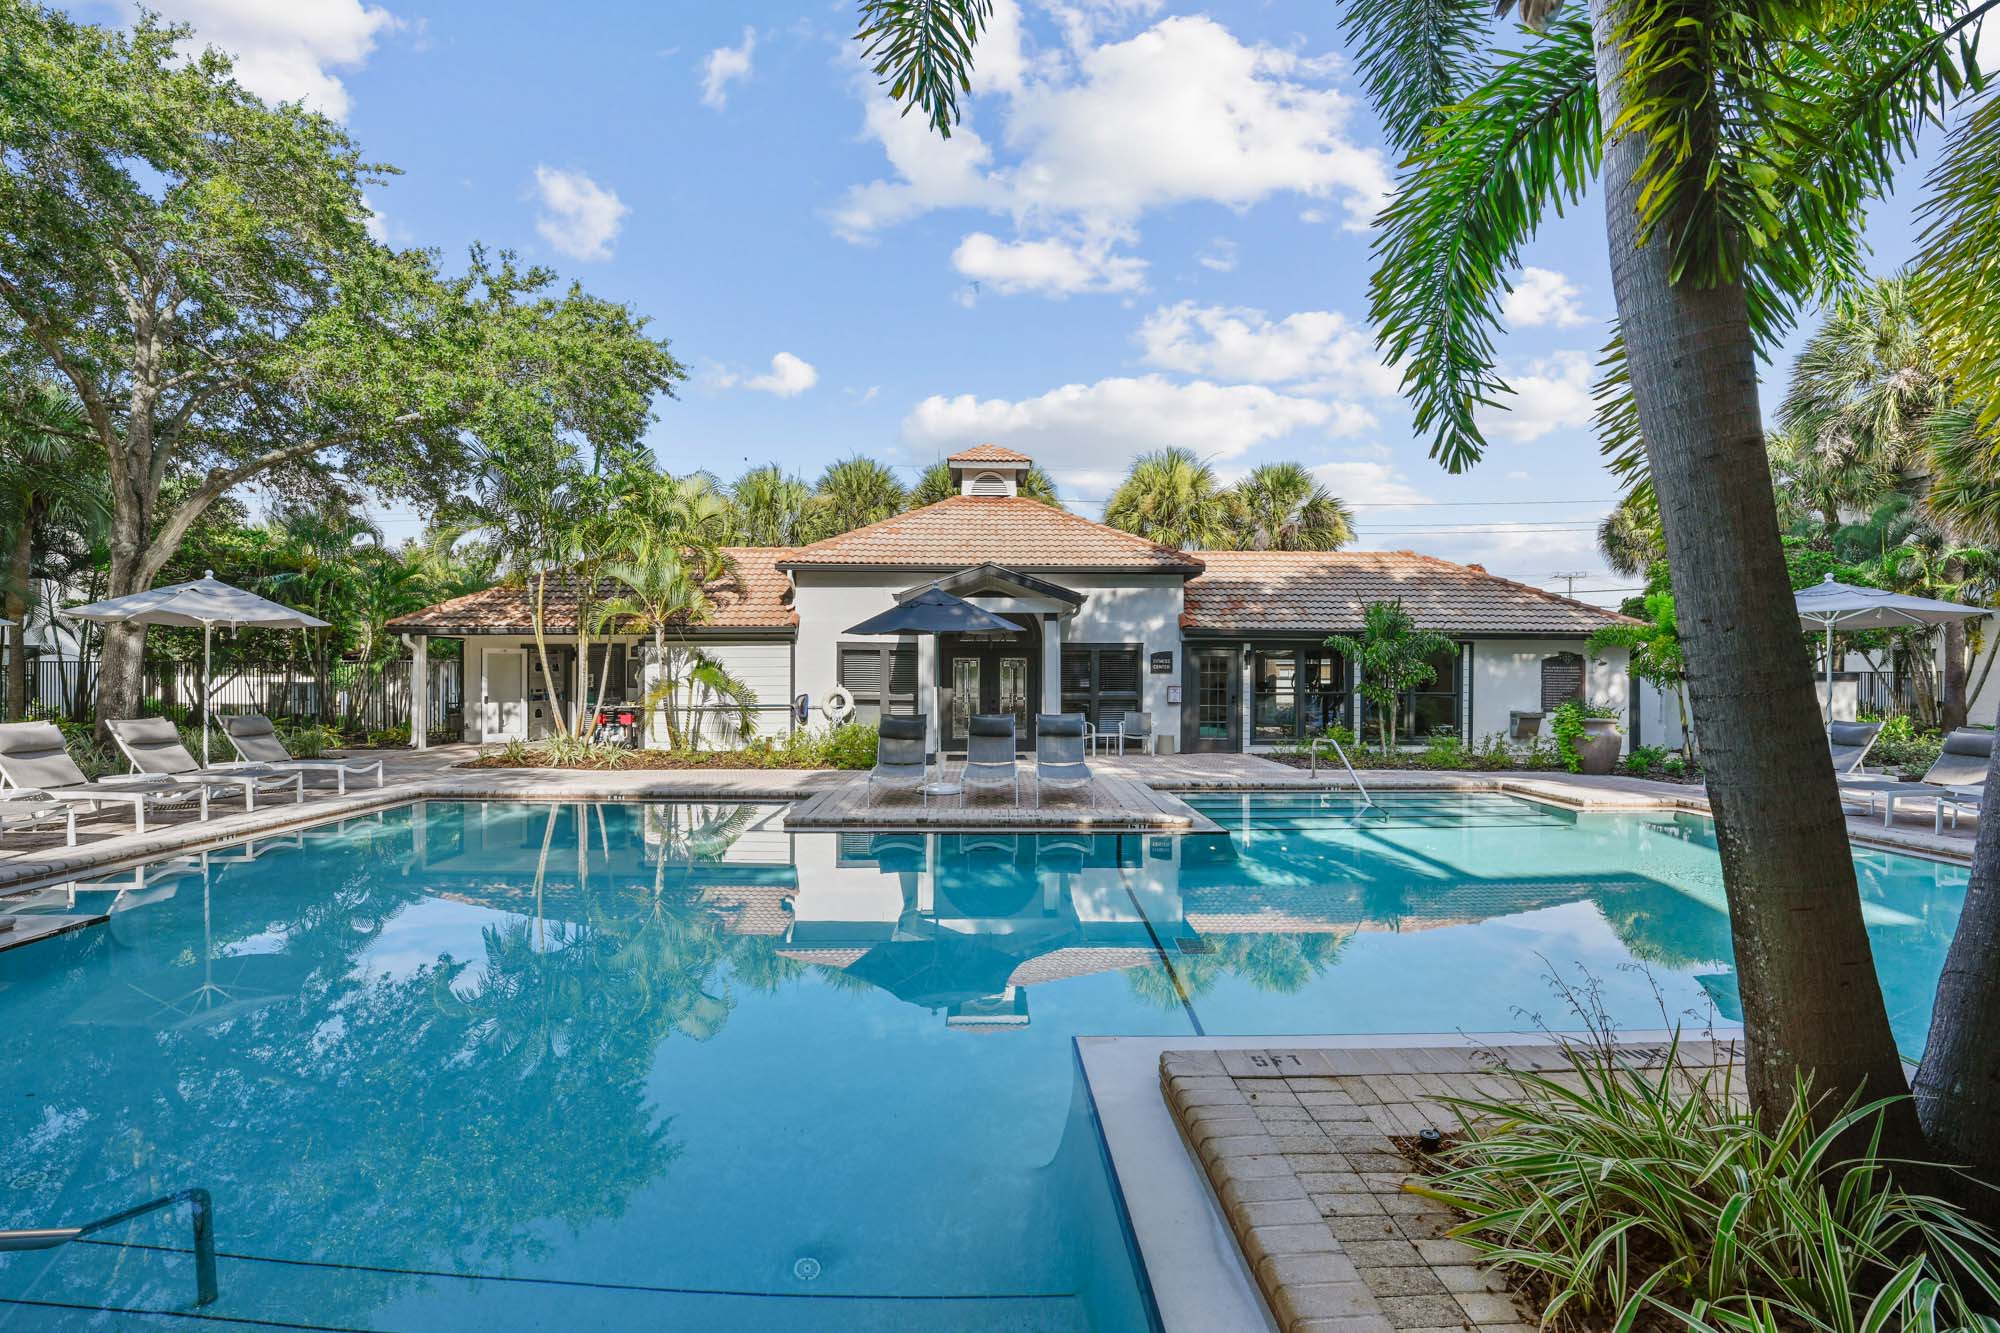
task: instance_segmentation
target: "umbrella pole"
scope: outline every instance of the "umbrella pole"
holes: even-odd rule
[[[211,649],[212,625],[204,622],[204,652],[202,682],[202,760],[204,769],[210,766],[210,743],[209,739],[211,698]]]

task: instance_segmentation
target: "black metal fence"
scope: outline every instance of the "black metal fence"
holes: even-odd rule
[[[409,724],[412,661],[400,658],[375,667],[340,662],[325,676],[294,665],[216,667],[211,694],[217,714],[260,712],[273,717],[317,721],[350,733],[382,731]],[[84,722],[93,721],[98,659],[42,656],[29,659],[28,702],[31,710]],[[194,714],[201,700],[201,664],[170,660],[148,660],[143,667],[143,700],[147,712]],[[456,732],[462,727],[463,695],[462,661],[449,659],[429,663],[432,730]]]

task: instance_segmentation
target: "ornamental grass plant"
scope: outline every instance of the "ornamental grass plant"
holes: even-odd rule
[[[1542,1304],[1544,1327],[1562,1330],[1698,1330],[1718,1333],[1933,1333],[1942,1329],[2000,1333],[2000,1244],[1993,1233],[1916,1183],[1945,1168],[1890,1160],[1880,1150],[1881,1101],[1846,1100],[1829,1119],[1830,1099],[1802,1082],[1784,1118],[1764,1127],[1748,1112],[1734,1064],[1689,1061],[1677,1029],[1664,1054],[1640,1065],[1599,1017],[1582,1038],[1562,1042],[1563,1066],[1552,1072],[1508,1071],[1519,1093],[1486,1101],[1456,1101],[1463,1134],[1436,1157],[1434,1172],[1409,1188],[1455,1207],[1468,1218],[1451,1233]]]

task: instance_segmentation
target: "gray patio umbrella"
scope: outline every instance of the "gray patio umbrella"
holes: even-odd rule
[[[857,635],[941,634],[946,633],[1019,633],[1019,626],[943,590],[935,583],[929,589],[845,631]]]
[[[202,759],[204,767],[210,762],[209,743],[212,632],[215,627],[326,628],[329,622],[219,581],[208,570],[200,580],[153,589],[63,610],[62,614],[68,618],[107,623],[201,627],[204,632],[202,687]]]
[[[1831,719],[1833,663],[1832,636],[1836,628],[1846,631],[1922,627],[1982,617],[1993,613],[1991,609],[1896,593],[1887,590],[1843,584],[1826,575],[1821,583],[1798,591],[1794,598],[1802,623],[1825,630],[1826,716]]]

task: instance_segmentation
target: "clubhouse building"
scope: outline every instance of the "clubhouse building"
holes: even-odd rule
[[[1029,745],[1037,712],[1083,712],[1107,733],[1127,711],[1149,713],[1161,748],[1187,752],[1258,750],[1299,740],[1333,723],[1373,727],[1351,663],[1323,644],[1329,634],[1357,631],[1369,603],[1398,598],[1419,624],[1448,636],[1455,645],[1436,661],[1436,679],[1406,696],[1401,713],[1419,736],[1451,733],[1471,739],[1511,730],[1517,714],[1541,714],[1575,697],[1619,709],[1628,743],[1669,743],[1671,705],[1630,678],[1624,650],[1588,651],[1590,633],[1623,619],[1616,613],[1454,563],[1407,552],[1179,551],[1018,495],[1030,457],[987,444],[951,456],[958,495],[807,546],[730,549],[731,570],[711,588],[709,617],[674,632],[754,690],[757,735],[839,719],[933,710],[933,740],[942,751],[961,750],[971,714],[1013,712]],[[549,671],[534,648],[528,590],[500,585],[403,616],[389,625],[424,655],[431,637],[464,641],[464,739],[486,743],[542,737],[577,697],[581,665],[609,700],[637,702],[655,671],[645,635],[594,636],[588,664],[576,660],[574,589],[552,589],[544,615]],[[846,630],[935,584],[1014,623],[1016,633],[870,638]],[[734,744],[733,710],[716,705],[708,743]]]

